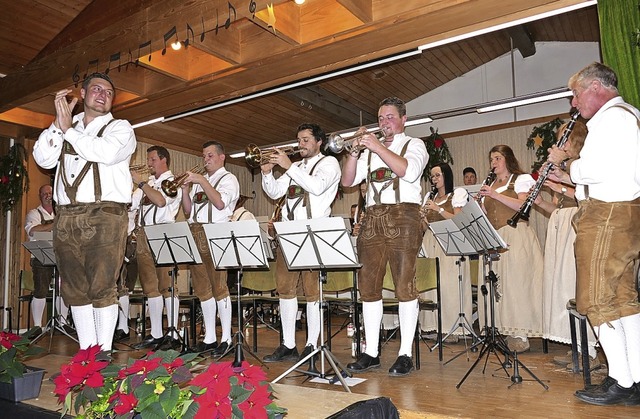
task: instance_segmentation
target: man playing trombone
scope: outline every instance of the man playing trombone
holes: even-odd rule
[[[340,178],[340,167],[335,157],[322,155],[321,150],[326,138],[324,131],[316,124],[304,123],[297,128],[297,137],[299,152],[302,160],[294,165],[283,150],[275,148],[261,167],[263,189],[270,198],[277,199],[287,195],[282,210],[282,219],[287,220],[309,219],[328,217],[331,212],[331,205],[335,199]],[[276,283],[279,300],[283,341],[272,354],[262,358],[266,362],[274,362],[290,359],[301,359],[309,355],[317,347],[320,330],[319,291],[317,273],[309,271],[288,271],[281,254],[276,263]],[[300,276],[307,301],[307,343],[299,358],[295,342],[296,316],[298,305],[296,290]],[[286,171],[277,180],[273,174],[273,169],[276,164]]]
[[[401,342],[398,358],[389,370],[391,376],[401,376],[409,374],[413,368],[411,357],[411,346],[418,319],[418,294],[415,282],[416,260],[422,240],[419,211],[422,200],[420,179],[429,157],[423,141],[404,135],[404,125],[407,119],[405,103],[401,100],[391,96],[380,103],[378,114],[378,125],[385,135],[381,140],[361,129],[362,135],[349,153],[343,167],[342,186],[355,186],[365,179],[367,183],[367,193],[366,197],[367,215],[361,226],[357,242],[358,255],[362,266],[359,276],[359,289],[363,304],[363,313],[366,342],[366,350],[356,362],[346,365],[351,372],[361,372],[381,366],[378,351],[380,325],[383,313],[382,288],[387,263],[389,263],[399,304],[399,315]]]
[[[226,353],[232,342],[231,330],[232,308],[227,281],[227,271],[215,269],[203,225],[209,223],[229,222],[239,196],[239,184],[236,176],[226,170],[224,164],[226,155],[221,143],[214,141],[209,141],[203,144],[203,149],[204,175],[195,170],[186,172],[182,185],[183,190],[182,205],[203,263],[189,265],[194,293],[200,299],[205,330],[204,340],[196,345],[195,350],[199,352],[211,351],[215,357]],[[222,332],[219,345],[216,336],[216,309],[219,314]],[[191,191],[187,193],[188,189],[192,184]]]
[[[161,224],[174,223],[180,206],[181,191],[175,196],[171,197],[163,190],[162,185],[165,180],[171,180],[175,177],[169,169],[170,161],[170,155],[167,149],[161,146],[152,146],[147,149],[147,165],[150,175],[148,181],[144,180],[143,170],[131,170],[133,182],[138,186],[132,198],[134,208],[138,207],[138,225],[135,231],[137,242],[137,261],[140,282],[148,303],[151,328],[151,333],[135,346],[136,349],[155,347],[162,344],[175,349],[179,349],[179,341],[177,336],[169,336],[167,342],[163,342],[162,322],[163,300],[167,315],[169,325],[177,326],[178,314],[178,309],[171,310],[172,305],[171,296],[171,266],[156,267],[144,230],[144,226]],[[174,297],[173,307],[179,307],[178,297]],[[169,318],[173,312],[173,319]],[[177,295],[176,289],[173,296]]]

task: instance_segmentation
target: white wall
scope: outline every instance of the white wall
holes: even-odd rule
[[[517,50],[513,52],[513,73],[511,54],[506,54],[470,72],[407,103],[407,114],[411,116],[449,110],[556,88],[565,87],[570,76],[594,61],[600,61],[599,43],[579,42],[565,43],[561,42],[545,43],[537,42],[536,47],[536,54],[524,59]],[[555,101],[525,106],[512,110],[497,111],[485,114],[473,114],[439,120],[426,124],[406,128],[407,134],[416,137],[424,137],[430,135],[429,126],[437,127],[440,134],[460,131],[569,112],[570,107],[568,99],[560,99]],[[515,93],[512,86],[515,78]]]

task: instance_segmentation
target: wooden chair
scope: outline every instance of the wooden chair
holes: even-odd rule
[[[274,305],[278,304],[279,300],[278,296],[272,296],[273,291],[276,289],[276,282],[275,271],[276,273],[275,261],[269,262],[269,269],[259,270],[248,270],[243,272],[242,287],[250,292],[240,296],[241,307],[251,306],[251,315],[244,320],[245,325],[251,322],[253,334],[252,343],[252,348],[253,352],[257,352],[257,329],[259,320],[268,327],[273,329],[268,322],[258,314],[258,307],[267,304]],[[237,314],[242,316],[242,313]]]

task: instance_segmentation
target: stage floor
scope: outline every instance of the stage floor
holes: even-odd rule
[[[583,387],[583,377],[553,363],[553,357],[565,354],[570,347],[550,342],[548,354],[543,353],[541,339],[531,339],[531,350],[518,357],[539,379],[549,386],[547,391],[521,368],[522,383],[514,385],[499,366],[494,355],[490,356],[485,370],[485,357],[457,390],[456,386],[477,358],[478,353],[467,352],[446,366],[438,360],[437,351],[430,352],[427,345],[434,341],[421,342],[421,368],[404,377],[389,377],[387,370],[395,360],[399,346],[399,340],[393,339],[383,346],[381,354],[381,368],[353,376],[364,381],[350,387],[352,394],[345,392],[342,385],[310,382],[307,376],[293,372],[282,379],[275,387],[278,404],[289,409],[288,418],[324,418],[359,400],[380,396],[389,397],[404,418],[481,417],[511,418],[516,417],[631,418],[638,418],[638,408],[617,406],[603,407],[589,405],[576,399],[572,393]],[[29,361],[29,365],[45,368],[47,371],[39,398],[24,402],[51,410],[60,409],[52,393],[54,386],[49,379],[77,350],[77,344],[65,336],[56,334],[53,339],[50,352]],[[278,344],[279,334],[262,326],[258,331],[258,359],[271,353]],[[352,362],[350,341],[343,329],[333,339],[332,352],[343,365]],[[130,346],[141,338],[134,335],[128,342],[115,344],[114,360],[123,364],[129,358],[140,358],[145,352],[133,350]],[[292,362],[266,364],[265,370],[269,379],[273,380],[291,367]],[[466,349],[463,341],[444,345],[444,362]],[[606,368],[592,373],[593,383],[599,383],[606,375]],[[305,330],[297,331],[298,351],[302,350],[305,339]],[[333,316],[334,332],[344,324],[345,316]],[[46,349],[50,346],[48,335],[37,343]],[[258,362],[248,354],[244,358],[254,365]],[[251,344],[252,334],[250,330],[246,340]],[[325,373],[330,374],[330,366],[326,365]],[[231,354],[223,360],[232,360]]]

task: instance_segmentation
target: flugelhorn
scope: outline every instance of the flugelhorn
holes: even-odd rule
[[[387,133],[385,128],[379,128],[363,133],[354,135],[347,137],[343,137],[336,133],[330,134],[328,138],[327,147],[332,153],[340,153],[344,150],[350,153],[356,151],[362,151],[365,147],[361,145],[353,146],[354,142],[367,134],[373,134],[379,141],[385,138]]]
[[[145,164],[134,164],[136,165],[130,165],[128,170],[133,171],[141,174],[145,174],[150,172],[150,171],[149,167]]]
[[[288,155],[299,153],[302,149],[299,147],[285,146],[274,149],[266,149],[262,150],[255,144],[249,144],[245,150],[245,158],[247,165],[253,168],[256,168],[262,165],[270,162],[270,159],[276,151],[276,149],[281,151]]]
[[[161,186],[162,191],[169,197],[172,198],[176,197],[179,189],[185,182],[189,175],[189,172],[196,174],[204,174],[206,171],[206,165],[195,165],[192,169],[177,176],[172,180],[166,179],[162,181]]]
[[[506,223],[515,229],[520,218],[528,222],[529,219],[529,214],[539,193],[554,165],[550,162],[546,162],[539,171],[538,178],[535,185],[531,189],[527,197],[519,209]],[[571,119],[567,124],[562,136],[555,145],[559,148],[563,147],[568,139],[574,127],[576,121],[581,112],[577,111],[571,115]]]

